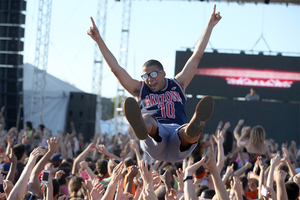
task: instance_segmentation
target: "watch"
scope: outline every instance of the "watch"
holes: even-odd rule
[[[186,176],[183,180],[184,183],[186,180],[193,180],[193,176]]]

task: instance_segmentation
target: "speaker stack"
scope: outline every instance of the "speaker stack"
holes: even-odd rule
[[[22,53],[24,49],[24,43],[22,40],[24,37],[24,32],[25,16],[24,11],[26,11],[26,1],[22,0],[4,0],[0,2],[0,107],[5,106],[4,116],[6,120],[6,130],[14,126],[18,126],[23,119],[22,93],[23,89],[23,70],[21,66],[23,63],[23,57]]]

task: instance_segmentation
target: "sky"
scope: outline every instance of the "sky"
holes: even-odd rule
[[[128,56],[128,63],[126,69],[133,78],[140,80],[143,63],[150,59],[159,60],[163,64],[168,77],[174,77],[176,51],[194,47],[204,30],[213,9],[213,4],[217,5],[216,9],[222,17],[221,21],[215,26],[206,50],[214,48],[221,52],[238,52],[242,50],[248,51],[252,49],[256,52],[261,51],[283,52],[283,54],[300,56],[300,6],[295,5],[250,3],[239,4],[234,2],[178,1],[132,0]],[[52,7],[49,50],[47,72],[52,75],[75,86],[88,94],[92,92],[92,79],[95,43],[86,33],[91,25],[90,17],[97,18],[97,0],[62,0],[52,0]],[[123,3],[112,0],[108,0],[105,42],[118,61],[120,49]],[[38,0],[27,2],[24,46],[24,63],[34,64],[38,9]],[[105,64],[103,68],[103,76],[101,93],[102,97],[111,98],[116,96],[118,87],[117,80]]]

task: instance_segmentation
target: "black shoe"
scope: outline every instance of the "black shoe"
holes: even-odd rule
[[[136,136],[139,140],[145,140],[148,136],[148,132],[145,124],[142,118],[141,110],[137,102],[134,98],[130,97],[129,97],[125,99],[124,106],[124,111],[125,117],[126,117]]]
[[[213,98],[210,96],[206,96],[200,100],[196,107],[196,109],[194,114],[188,125],[187,124],[186,134],[189,138],[193,138],[199,135],[202,131],[205,126],[209,120],[212,114],[214,106]]]

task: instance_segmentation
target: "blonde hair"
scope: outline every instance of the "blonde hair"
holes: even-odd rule
[[[266,136],[265,131],[263,127],[259,125],[256,126],[251,129],[250,136],[250,140],[251,144],[257,146],[263,144]]]

